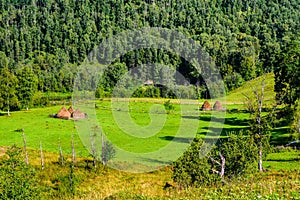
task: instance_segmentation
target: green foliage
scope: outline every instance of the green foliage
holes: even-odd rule
[[[293,140],[295,140],[300,139],[300,99],[298,99],[294,102],[296,103],[292,106],[292,117],[290,127]]]
[[[224,139],[221,139],[221,141],[219,145],[219,149],[225,158],[226,159],[225,170],[225,176],[230,177],[236,176],[244,174],[253,172],[255,167],[254,165],[257,161],[257,146],[256,146],[254,138],[249,136],[250,135],[244,135],[244,132],[241,131],[237,133],[230,133],[228,134],[228,138]]]
[[[246,96],[248,101],[246,105],[247,109],[250,114],[249,127],[250,125],[249,135],[255,139],[255,142],[258,148],[258,168],[262,173],[263,169],[263,158],[265,158],[267,154],[270,150],[270,138],[272,126],[274,122],[276,117],[275,112],[276,105],[272,105],[272,107],[268,109],[266,108],[265,103],[264,94],[265,96],[265,75],[262,80],[260,85],[256,88],[252,87],[252,91],[255,98],[253,98]],[[263,110],[267,109],[268,113],[264,115]]]
[[[1,199],[40,199],[41,190],[39,187],[39,181],[36,176],[36,172],[33,167],[26,165],[22,156],[21,155],[22,150],[16,147],[17,146],[12,146],[6,153],[8,157],[1,160],[0,165],[0,196]]]
[[[17,71],[17,75],[16,76],[19,82],[17,89],[17,93],[21,103],[23,104],[23,106],[27,108],[32,105],[32,100],[33,102],[34,95],[37,91],[38,83],[38,77],[34,74],[32,69],[29,67],[27,66]]]
[[[290,106],[294,104],[297,99],[300,95],[300,89],[299,85],[300,81],[300,42],[299,38],[287,43],[277,55],[275,68],[274,72],[275,76],[275,90],[277,99]]]
[[[211,185],[227,179],[248,174],[253,172],[254,164],[257,159],[257,148],[253,138],[245,136],[241,132],[237,134],[230,133],[227,138],[223,139],[207,153],[205,157],[200,154],[206,149],[208,144],[203,143],[201,139],[195,139],[189,148],[178,160],[173,163],[173,174],[172,176],[173,180],[183,187],[207,185]],[[222,162],[220,154],[225,158],[225,162],[224,175],[217,174],[216,171],[221,172],[221,164]]]
[[[233,89],[238,88],[244,84],[245,82],[241,75],[239,73],[235,72],[231,73],[233,74],[229,74],[223,78],[225,79],[224,80],[227,84],[226,90],[228,91],[232,91]]]
[[[116,153],[116,151],[112,143],[107,140],[106,140],[101,143],[105,146],[103,147],[102,148],[101,156],[102,160],[102,163],[105,164],[110,160],[115,157]]]
[[[211,165],[209,161],[208,157],[200,157],[201,153],[200,151],[203,144],[203,141],[200,139],[195,139],[191,144],[191,145],[188,149],[178,160],[173,163],[173,172],[172,177],[174,181],[178,183],[182,187],[197,186],[204,185],[208,185],[214,183],[219,177],[211,172]]]
[[[114,63],[106,68],[103,75],[100,80],[98,88],[99,87],[104,89],[102,90],[112,93],[117,83],[119,83],[119,82],[123,75],[127,72],[127,68],[125,64],[123,63]]]
[[[162,95],[159,93],[161,93],[159,88],[154,86],[143,86],[139,88],[132,94],[132,97],[147,97],[158,98]]]
[[[49,104],[49,99],[48,97],[43,95],[43,93],[39,91],[35,92],[32,98],[32,102],[33,106],[45,106]]]
[[[164,103],[165,110],[167,111],[168,115],[169,114],[174,111],[175,107],[174,106],[170,101],[170,100],[166,101]]]
[[[243,82],[258,76],[263,71],[272,72],[277,61],[275,54],[283,46],[285,42],[294,39],[298,33],[299,22],[298,18],[300,9],[298,0],[280,1],[271,0],[267,2],[260,0],[248,2],[236,1],[216,1],[210,0],[201,2],[189,0],[180,0],[176,2],[165,0],[152,2],[139,0],[133,1],[118,1],[113,0],[103,1],[70,1],[62,2],[57,0],[41,1],[22,1],[8,0],[0,3],[0,51],[0,68],[6,67],[15,72],[20,61],[23,65],[32,64],[33,70],[39,79],[38,90],[43,92],[50,91],[71,92],[77,64],[82,62],[90,52],[106,38],[126,30],[138,29],[142,27],[161,27],[179,31],[186,34],[203,46],[204,50],[210,54],[219,68],[229,90],[236,88]],[[196,72],[192,65],[179,56],[161,49],[146,48],[132,51],[122,55],[113,62],[124,63],[129,70],[144,63],[162,63],[170,66],[180,72],[193,84],[199,84],[205,88],[205,83]],[[126,48],[121,44],[108,45],[102,52],[95,52],[89,55],[94,60],[101,54],[108,58],[113,58],[114,46],[118,49]],[[104,90],[109,91],[112,85],[110,81],[105,81]],[[162,71],[155,72],[154,79],[160,74],[166,74]],[[187,54],[194,53],[191,49]]]
[[[3,68],[2,68],[0,72],[0,109],[8,111],[8,116],[10,110],[17,110],[20,108],[20,104],[17,96],[17,92],[16,88],[18,83],[18,79],[11,73],[7,67]]]

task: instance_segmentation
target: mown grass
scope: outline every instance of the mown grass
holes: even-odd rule
[[[167,115],[162,103],[167,100],[155,99],[134,99],[129,101],[127,106],[126,101],[120,99],[112,109],[112,100],[95,101],[97,118],[102,130],[113,144],[125,151],[137,153],[146,153],[156,151],[171,143],[175,144],[168,150],[174,153],[174,158],[165,155],[161,155],[162,159],[156,161],[163,163],[170,163],[180,155],[180,148],[184,149],[194,137],[209,138],[219,137],[214,133],[221,131],[221,137],[225,136],[230,132],[234,132],[248,129],[249,113],[246,112],[244,105],[240,104],[235,104],[223,105],[227,108],[227,112],[207,111],[198,111],[203,102],[194,102],[182,101],[180,105],[178,101],[173,99],[174,109]],[[19,146],[23,146],[22,129],[24,130],[29,148],[38,149],[40,141],[42,141],[44,149],[50,152],[58,152],[58,142],[60,141],[64,153],[71,154],[71,137],[73,133],[77,155],[89,156],[89,154],[79,136],[89,137],[90,132],[82,133],[78,134],[76,126],[81,125],[85,126],[86,121],[83,120],[76,124],[71,120],[63,120],[49,117],[49,114],[57,112],[63,105],[49,107],[41,108],[36,108],[25,111],[13,112],[10,117],[6,116],[4,112],[0,118],[0,146],[9,146],[16,143]],[[278,145],[286,144],[289,139],[288,131],[282,128],[273,129],[271,143]],[[126,125],[132,122],[138,126],[138,130],[142,130],[133,135],[130,130],[122,130],[120,125]],[[158,129],[152,134],[153,129],[149,129],[152,135],[144,135],[143,129],[152,123],[161,125],[161,129]],[[124,154],[117,152],[115,160],[124,160]],[[114,119],[117,114],[121,120],[119,122]],[[150,160],[147,164],[154,162]],[[212,105],[214,100],[210,100]]]
[[[0,117],[0,146],[10,146],[14,144],[18,146],[23,146],[22,129],[23,129],[26,137],[27,145],[30,148],[39,149],[39,144],[41,140],[45,150],[52,152],[58,152],[58,143],[60,140],[64,153],[71,153],[71,137],[74,133],[74,140],[76,145],[77,153],[87,155],[87,151],[82,144],[79,138],[73,121],[69,120],[62,120],[49,117],[49,114],[55,113],[63,106],[58,106],[49,107],[41,108],[35,108],[25,111],[12,112],[9,118],[4,112]]]
[[[278,152],[268,154],[266,161],[264,162],[264,166],[266,169],[273,170],[291,170],[300,168],[300,151],[289,149],[287,150],[282,150]]]

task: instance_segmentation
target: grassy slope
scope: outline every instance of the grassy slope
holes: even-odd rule
[[[269,100],[267,101],[273,100],[275,96],[274,87],[274,74],[272,73],[270,73],[266,75],[267,76],[262,76],[247,82],[242,86],[230,92],[229,95],[226,96],[226,101],[228,102],[237,103],[241,103],[245,102],[245,96],[252,97],[253,99],[254,95],[253,94],[253,90],[256,90],[260,91],[261,89],[261,84],[265,77],[265,82],[264,80],[265,85],[265,89],[264,87],[265,93],[265,100]]]

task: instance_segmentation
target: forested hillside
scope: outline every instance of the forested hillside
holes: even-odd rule
[[[300,0],[257,0],[253,1],[233,0],[160,0],[107,0],[103,1],[85,0],[0,0],[0,69],[3,70],[7,67],[12,76],[23,74],[17,71],[23,70],[24,66],[29,67],[34,79],[38,80],[32,87],[39,91],[44,92],[50,91],[63,92],[72,91],[73,81],[77,66],[82,62],[88,53],[105,38],[129,29],[135,29],[143,27],[163,27],[182,32],[197,40],[212,57],[218,66],[225,81],[227,92],[258,76],[265,72],[273,71],[277,52],[292,40],[296,40],[299,36],[300,24]],[[192,66],[184,60],[171,53],[155,49],[143,49],[135,52],[130,52],[114,61],[126,64],[127,69],[134,67],[142,63],[162,63],[172,66],[180,71],[194,85],[199,79],[193,72]],[[109,91],[110,87],[102,89]]]

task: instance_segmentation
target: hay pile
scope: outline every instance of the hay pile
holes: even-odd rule
[[[222,111],[223,107],[222,109],[222,105],[220,101],[216,101],[213,107],[213,110],[220,111]]]
[[[201,109],[202,110],[204,111],[211,110],[211,107],[208,101],[205,101],[202,106]]]
[[[63,106],[58,112],[57,114],[50,114],[49,116],[54,118],[67,119],[83,119],[87,118],[87,114],[83,113],[80,109],[73,110],[75,109],[71,106],[67,109]]]

